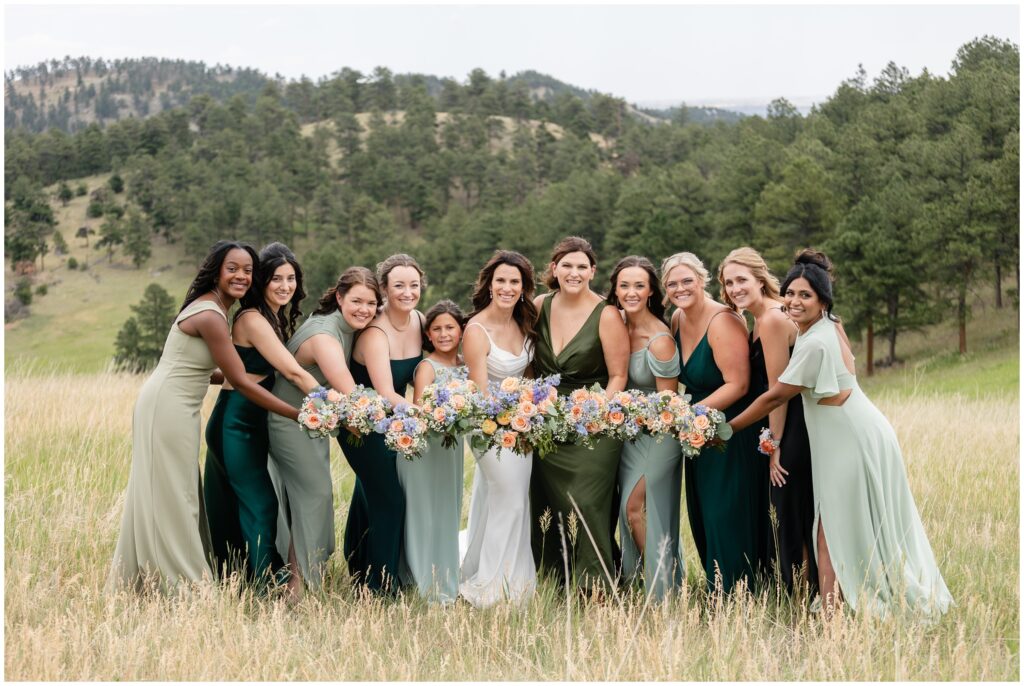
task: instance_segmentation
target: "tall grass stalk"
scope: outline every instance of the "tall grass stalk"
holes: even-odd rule
[[[879,404],[899,432],[914,497],[956,606],[939,622],[930,626],[899,615],[884,620],[864,615],[838,614],[829,620],[808,612],[805,604],[771,591],[709,598],[687,526],[682,523],[688,576],[682,591],[664,603],[648,602],[641,589],[622,589],[619,602],[591,602],[542,580],[532,601],[521,611],[507,604],[481,611],[464,604],[441,609],[408,595],[395,602],[374,599],[351,588],[339,553],[332,558],[323,591],[307,594],[297,606],[256,596],[235,584],[206,588],[180,598],[108,596],[102,592],[117,535],[129,469],[132,410],[142,378],[110,372],[79,376],[63,373],[20,375],[8,368],[5,397],[5,677],[14,680],[279,680],[302,679],[395,680],[607,680],[1018,680],[1019,674],[1019,404],[1016,397],[878,395]],[[342,531],[353,481],[351,473],[336,446],[332,455],[338,531]]]

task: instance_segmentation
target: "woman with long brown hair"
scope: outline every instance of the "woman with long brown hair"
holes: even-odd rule
[[[532,595],[536,582],[534,559],[531,551],[529,491],[533,459],[532,454],[521,455],[510,450],[495,448],[481,454],[473,452],[477,461],[472,490],[467,539],[467,549],[462,562],[460,592],[473,606],[484,607],[505,599],[521,604]],[[480,389],[488,389],[488,383],[526,374],[535,344],[534,324],[536,313],[532,300],[534,289],[533,268],[522,254],[499,249],[479,272],[473,296],[473,308],[463,339],[463,353],[470,377]]]
[[[292,574],[289,583],[291,592],[298,593],[302,579],[314,589],[321,585],[325,564],[335,547],[333,493],[329,459],[330,445],[328,438],[313,439],[289,424],[271,417],[268,422],[270,445],[270,472],[275,481],[279,500],[278,551],[288,559]],[[345,393],[351,392],[356,384],[348,367],[354,333],[366,327],[376,314],[380,300],[379,288],[372,272],[362,267],[350,267],[343,272],[335,285],[323,294],[315,311],[293,334],[286,347],[302,368],[321,384]],[[306,394],[279,372],[273,389],[275,395],[297,409]]]

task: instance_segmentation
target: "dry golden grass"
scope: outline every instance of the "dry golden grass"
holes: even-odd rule
[[[689,532],[685,531],[689,579],[681,596],[664,605],[647,607],[636,595],[601,604],[570,602],[546,583],[522,613],[506,606],[479,612],[464,605],[442,610],[412,598],[389,602],[365,598],[351,588],[335,554],[323,594],[308,594],[294,610],[279,600],[256,599],[234,587],[210,587],[181,599],[102,594],[117,533],[130,460],[130,419],[141,378],[122,374],[23,376],[9,369],[6,384],[5,672],[10,680],[276,680],[280,679],[481,680],[807,680],[1017,680],[1019,676],[1018,400],[1014,397],[911,396],[881,395],[878,403],[899,432],[913,490],[938,561],[958,605],[931,627],[900,617],[838,616],[829,622],[774,594],[746,595],[709,609]],[[352,474],[336,449],[332,458],[337,498],[337,526],[342,531]]]

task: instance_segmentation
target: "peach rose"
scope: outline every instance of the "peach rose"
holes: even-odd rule
[[[578,405],[573,405],[570,410],[570,416],[574,421],[578,421],[582,417],[583,413],[582,408]]]
[[[404,426],[403,422],[400,420],[393,420],[390,425],[390,431],[398,432],[402,430]]]
[[[586,424],[586,428],[588,433],[593,434],[598,432],[601,428],[598,423],[591,422]]]
[[[512,449],[515,445],[517,440],[518,434],[512,431],[507,431],[502,434],[501,439],[501,447],[508,449]]]
[[[511,422],[511,428],[519,432],[524,432],[528,430],[530,426],[530,421],[526,416],[519,414],[514,417]]]
[[[408,435],[400,435],[397,440],[397,444],[399,448],[406,449],[412,446],[414,441],[412,437]]]
[[[581,403],[587,400],[590,396],[589,392],[585,389],[577,389],[570,394],[570,399],[575,403]]]
[[[608,421],[614,425],[619,425],[623,423],[625,418],[624,412],[619,411],[613,411],[608,413]]]
[[[684,400],[680,396],[676,395],[670,399],[669,403],[669,407],[675,408],[679,408],[684,404]]]
[[[311,429],[316,429],[320,427],[322,422],[318,414],[312,414],[305,418],[305,426]]]
[[[339,420],[336,415],[332,415],[327,418],[326,425],[329,430],[333,430],[338,426]]]
[[[527,417],[532,417],[537,414],[538,409],[536,405],[529,401],[525,401],[520,403],[519,408],[519,412],[523,415]]]
[[[496,419],[499,425],[506,426],[510,423],[511,419],[511,413],[507,411],[498,415]]]
[[[371,401],[367,396],[362,396],[357,399],[356,406],[362,409],[368,407]]]
[[[341,400],[343,396],[339,392],[332,388],[327,391],[326,398],[328,402],[333,403],[337,403]]]
[[[698,415],[694,417],[693,424],[696,430],[702,431],[706,430],[710,425],[710,421],[706,415]]]
[[[463,409],[466,404],[466,400],[464,396],[456,394],[451,397],[451,403],[454,408],[458,411]]]
[[[438,407],[433,410],[433,418],[438,422],[444,422],[446,417],[446,413],[444,408]]]
[[[519,379],[515,377],[507,377],[500,383],[500,389],[505,392],[513,392],[518,391],[520,386]]]
[[[614,395],[614,400],[620,404],[627,407],[632,404],[632,398],[629,393],[623,392],[619,392]]]
[[[497,429],[497,424],[493,420],[489,419],[485,419],[481,424],[480,428],[482,432],[486,435],[492,435]]]
[[[688,434],[687,439],[691,446],[695,448],[699,448],[703,446],[706,442],[704,437],[702,433],[696,432],[692,432]]]
[[[664,410],[659,413],[659,418],[663,423],[668,424],[672,424],[674,417],[673,413],[672,413],[667,410]]]

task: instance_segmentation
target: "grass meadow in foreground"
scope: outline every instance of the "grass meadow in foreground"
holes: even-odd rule
[[[120,374],[22,374],[9,368],[6,381],[5,484],[5,677],[14,680],[793,680],[1017,680],[1019,676],[1019,402],[1016,395],[882,393],[875,399],[898,431],[916,504],[956,606],[935,625],[923,625],[897,615],[887,619],[841,615],[827,621],[772,591],[709,603],[685,516],[682,526],[688,576],[684,592],[666,604],[649,606],[636,594],[599,604],[571,599],[546,582],[523,612],[504,605],[480,612],[464,604],[445,609],[428,606],[415,597],[386,602],[362,596],[349,585],[339,551],[332,557],[326,588],[291,608],[282,601],[256,598],[231,586],[208,587],[180,599],[102,593],[119,527],[130,462],[130,415],[143,377]],[[354,477],[335,445],[332,456],[339,546]],[[466,459],[466,506],[474,465]]]

